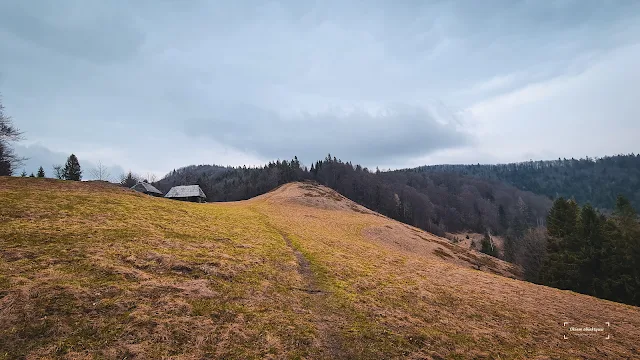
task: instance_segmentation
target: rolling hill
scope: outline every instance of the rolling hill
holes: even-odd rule
[[[254,199],[229,203],[192,204],[151,197],[103,183],[1,177],[0,182],[0,359],[95,359],[310,358],[314,359],[351,358],[469,359],[630,358],[640,356],[640,309],[634,307],[520,281],[518,271],[507,263],[458,246],[436,236],[378,214],[360,206],[328,188],[310,183],[289,183]],[[592,336],[580,336],[563,325],[603,327],[606,332]]]

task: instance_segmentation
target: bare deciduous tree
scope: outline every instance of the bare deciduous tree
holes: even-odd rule
[[[520,240],[519,248],[517,250],[516,263],[522,266],[525,278],[530,281],[537,281],[541,269],[547,253],[547,232],[545,227],[530,228],[526,231]]]
[[[14,152],[13,148],[10,146],[11,142],[22,140],[22,132],[13,125],[11,117],[4,114],[4,108],[0,100],[0,176],[7,176],[12,175],[14,170],[22,164],[25,159],[17,156]]]
[[[148,183],[152,183],[157,181],[157,179],[156,175],[151,173],[147,172],[146,176],[143,180]]]
[[[63,165],[54,165],[53,168],[53,174],[56,179],[63,179],[64,175]]]
[[[101,161],[98,161],[97,166],[93,169],[90,172],[93,178],[100,181],[110,181],[111,174],[109,172],[107,167],[103,165]]]

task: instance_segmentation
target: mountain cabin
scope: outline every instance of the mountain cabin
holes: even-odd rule
[[[170,189],[168,193],[164,197],[166,198],[184,201],[196,202],[201,203],[206,201],[206,196],[201,188],[197,185],[188,185],[186,186],[176,186]]]
[[[140,182],[137,184],[130,188],[148,195],[159,197],[163,196],[162,192],[160,191],[152,185],[148,183],[144,182]]]

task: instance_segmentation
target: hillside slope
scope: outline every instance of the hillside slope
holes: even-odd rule
[[[547,161],[533,161],[518,163],[487,165],[434,165],[402,170],[397,172],[416,173],[432,173],[436,172],[455,173],[487,179],[493,179],[506,182],[522,190],[529,191],[555,199],[559,197],[572,198],[582,205],[589,203],[598,209],[612,209],[618,195],[622,195],[629,199],[635,208],[640,208],[640,154],[630,154],[626,155],[606,156],[601,158],[567,159],[562,159]]]
[[[0,359],[30,358],[187,359],[216,358],[502,358],[628,358],[640,356],[640,309],[520,281],[494,273],[514,276],[507,264],[458,247],[432,235],[373,213],[324,187],[299,183],[288,184],[258,198],[234,203],[194,204],[149,197],[135,192],[103,184],[22,178],[0,178]],[[571,335],[562,324],[600,326],[610,321],[609,339]]]

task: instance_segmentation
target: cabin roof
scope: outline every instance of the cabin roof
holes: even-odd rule
[[[160,191],[152,185],[148,183],[142,182],[140,182],[132,187],[132,189],[139,191],[144,192],[154,193],[162,195],[162,192]]]
[[[206,198],[206,196],[202,190],[198,185],[189,185],[185,186],[176,186],[170,189],[168,193],[164,197],[171,198],[178,198],[197,197]]]

